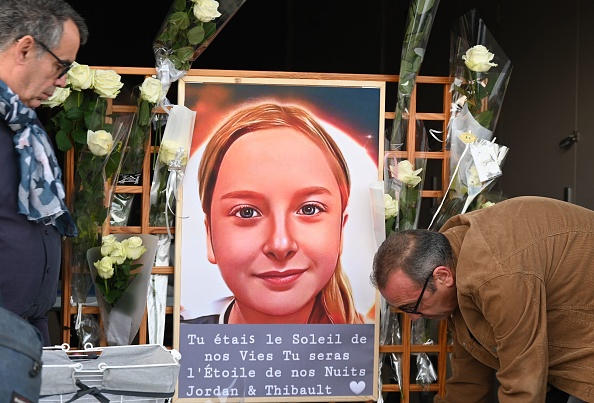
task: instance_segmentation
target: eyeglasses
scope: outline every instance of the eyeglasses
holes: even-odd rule
[[[423,287],[419,296],[413,308],[411,308],[408,306],[398,307],[398,309],[406,313],[411,314],[422,314],[421,312],[417,311],[429,282],[433,276],[433,271],[432,271],[425,281]]]
[[[72,66],[72,63],[65,61],[61,59],[57,56],[42,42],[36,39],[34,40],[46,51],[63,67],[59,72],[57,79],[61,78],[62,77],[66,74],[68,73]]]

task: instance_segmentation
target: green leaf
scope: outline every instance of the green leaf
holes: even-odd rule
[[[82,103],[84,98],[84,94],[79,91],[72,91],[71,93],[64,102],[63,104],[63,108],[66,112],[67,111],[73,108],[77,108],[81,106]]]
[[[143,101],[144,102],[140,102],[138,113],[138,125],[142,127],[146,127],[150,124],[151,114],[151,107],[149,106],[149,102]]]
[[[72,137],[75,142],[81,144],[87,144],[87,133],[88,132],[83,129],[78,129],[73,132],[72,133]]]
[[[83,116],[83,111],[82,109],[78,107],[74,107],[65,111],[65,118],[71,121],[81,119]]]
[[[68,135],[65,131],[61,130],[56,133],[56,134],[55,138],[58,149],[64,152],[68,151],[69,149],[73,147],[73,145]]]
[[[174,13],[170,16],[169,21],[170,24],[178,29],[183,29],[181,30],[187,29],[190,24],[190,21],[188,15],[183,11],[179,11]]]
[[[173,9],[177,11],[181,11],[185,9],[187,1],[185,0],[175,0],[172,6]]]
[[[464,96],[468,99],[470,98],[470,94],[465,88],[457,86],[454,86],[456,92],[463,96]]]
[[[197,45],[199,44],[204,40],[205,36],[205,31],[202,25],[197,25],[187,31],[187,38],[189,43],[193,45]],[[192,50],[192,55],[193,53],[193,48]]]
[[[204,23],[203,26],[205,33],[205,37],[208,38],[212,36],[216,31],[216,23],[214,22],[207,22],[209,23]]]
[[[421,195],[419,189],[415,187],[411,187],[404,185],[400,191],[399,204],[399,222],[398,226],[399,230],[403,230],[414,229],[417,213],[420,203],[420,197]]]
[[[105,166],[105,174],[106,178],[111,178],[115,173],[119,166],[120,161],[122,154],[122,153],[121,149],[118,149],[111,152]]]
[[[477,122],[482,126],[486,128],[490,129],[491,122],[493,117],[493,111],[491,110],[487,110],[475,116],[474,116]]]
[[[63,109],[60,113],[56,114],[56,115],[52,120],[56,127],[58,127],[67,130],[65,131],[69,131],[70,130],[65,128],[68,127],[72,127],[74,123],[74,122],[70,120],[66,117],[66,113]]]
[[[193,55],[194,51],[193,47],[186,46],[181,48],[177,50],[176,55],[179,60],[183,62],[185,62],[189,60]]]

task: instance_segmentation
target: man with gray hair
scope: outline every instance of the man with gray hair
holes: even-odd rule
[[[439,232],[427,230],[410,230],[391,234],[379,248],[374,259],[371,281],[378,289],[388,303],[404,312],[414,321],[421,317],[447,321],[453,338],[452,377],[446,381],[446,397],[436,397],[434,402],[485,402],[491,396],[495,375],[499,383],[497,394],[499,402],[566,402],[594,401],[594,211],[562,201],[541,197],[526,196],[513,198],[486,208],[455,216],[446,222]]]
[[[40,331],[45,345],[51,345],[46,314],[55,303],[61,262],[61,239],[65,236],[77,236],[77,229],[64,202],[64,187],[61,179],[62,175],[51,142],[33,110],[51,96],[55,89],[66,85],[66,74],[74,61],[80,46],[87,41],[88,30],[83,18],[64,0],[0,0],[0,160],[3,164],[0,173],[0,291],[5,307],[28,321]]]

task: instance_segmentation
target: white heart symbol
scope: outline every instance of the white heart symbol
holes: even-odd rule
[[[353,393],[357,395],[358,395],[363,392],[364,389],[366,385],[364,381],[357,382],[353,381],[351,381],[350,384],[350,388]]]

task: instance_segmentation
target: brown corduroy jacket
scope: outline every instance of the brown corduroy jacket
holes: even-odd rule
[[[452,376],[447,382],[445,398],[436,397],[434,402],[486,402],[488,398],[494,371],[500,384],[497,394],[500,402],[544,402],[548,384],[588,402],[594,402],[594,211],[553,199],[529,196],[513,198],[484,209],[453,217],[441,229],[451,244],[454,252],[458,307],[448,322],[453,335]]]

